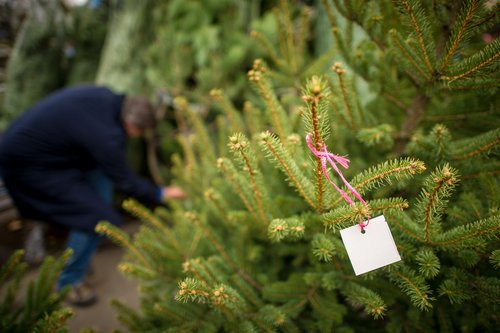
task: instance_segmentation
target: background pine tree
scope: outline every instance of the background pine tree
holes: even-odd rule
[[[100,58],[100,54],[107,28],[105,22],[109,14],[108,6],[104,4],[96,8],[88,6],[71,8],[63,1],[55,0],[39,1],[29,1],[26,16],[23,20],[16,37],[5,71],[5,96],[0,105],[0,129],[4,130],[12,121],[34,104],[54,91],[67,85],[82,84],[88,84],[94,82]]]
[[[130,199],[123,207],[145,222],[132,240],[109,224],[103,223],[97,229],[128,249],[128,257],[119,269],[140,281],[143,302],[139,313],[117,302],[120,316],[133,332],[351,332],[378,331],[397,332],[494,332],[499,323],[500,280],[498,276],[500,219],[499,214],[498,150],[500,139],[498,108],[499,38],[485,44],[483,37],[499,24],[499,5],[484,1],[324,1],[309,8],[295,2],[281,1],[273,12],[276,31],[271,35],[257,31],[252,34],[268,52],[264,59],[255,61],[247,76],[255,91],[239,109],[222,90],[213,90],[211,96],[221,111],[214,120],[216,131],[185,98],[175,98],[175,108],[188,125],[178,138],[184,152],[174,158],[176,182],[186,189],[190,200],[151,212]],[[337,231],[382,213],[386,216],[403,261],[356,277]],[[368,203],[349,206],[324,178],[319,159],[313,156],[304,139],[309,132],[316,150],[324,143],[336,154],[348,154],[352,164],[344,175]],[[310,15],[317,15],[320,31],[332,31],[331,39],[323,37],[322,51],[311,52]]]

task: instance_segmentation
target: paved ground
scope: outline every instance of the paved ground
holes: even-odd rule
[[[70,333],[78,333],[84,328],[90,327],[99,332],[111,332],[116,329],[122,332],[128,332],[127,328],[119,322],[117,318],[118,312],[110,304],[111,299],[117,299],[134,308],[139,308],[140,305],[139,294],[136,281],[125,277],[118,271],[117,267],[121,260],[124,253],[122,249],[113,244],[108,241],[100,247],[93,261],[92,265],[94,274],[93,281],[95,284],[95,289],[99,296],[99,301],[95,305],[85,308],[73,308],[75,315],[68,323]],[[129,234],[136,232],[139,226],[139,222],[129,222],[124,225],[123,229]]]
[[[117,270],[117,266],[121,259],[124,251],[115,246],[107,245],[99,250],[95,258],[93,263],[95,278],[95,288],[99,296],[99,302],[91,307],[85,308],[74,308],[75,315],[69,322],[69,331],[77,333],[84,328],[90,327],[94,329],[98,332],[111,332],[116,329],[118,329],[123,332],[128,332],[127,328],[117,321],[117,311],[110,304],[110,299],[117,299],[134,308],[139,308],[139,296],[135,281],[126,278]]]
[[[92,266],[94,274],[92,280],[99,297],[99,301],[95,305],[85,308],[73,307],[75,315],[68,321],[67,326],[70,333],[80,333],[82,329],[91,328],[96,332],[101,333],[110,333],[118,330],[124,333],[128,332],[127,327],[121,324],[117,318],[118,313],[110,304],[110,300],[117,299],[130,306],[137,309],[140,307],[140,296],[138,290],[136,281],[126,278],[118,271],[117,267],[121,260],[124,254],[123,250],[109,241],[106,241],[98,250],[94,258]],[[26,287],[29,281],[36,277],[38,269],[32,268],[26,275],[22,284],[19,295],[24,295]],[[136,232],[139,226],[139,222],[129,222],[124,225],[123,229],[129,234]],[[58,248],[65,238],[60,235],[54,238],[54,234],[50,234],[46,236],[51,243],[58,242]],[[0,241],[6,242],[2,237],[0,237]],[[19,240],[22,235],[17,235]]]

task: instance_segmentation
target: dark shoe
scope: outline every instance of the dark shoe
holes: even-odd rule
[[[66,301],[75,306],[81,307],[85,307],[90,306],[97,302],[98,298],[95,292],[90,287],[83,283],[81,283],[74,286],[69,292],[66,298]]]

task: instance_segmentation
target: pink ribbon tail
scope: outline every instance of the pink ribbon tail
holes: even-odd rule
[[[335,171],[349,190],[362,204],[367,205],[365,201],[353,186],[346,180],[341,171],[337,166],[336,163],[340,164],[343,168],[347,169],[350,161],[345,157],[337,155],[330,153],[327,149],[326,144],[322,143],[322,151],[317,150],[312,143],[311,136],[309,132],[306,136],[306,141],[308,146],[311,151],[316,157],[320,159],[323,173],[328,182],[334,186],[334,187],[341,195],[351,206],[354,205],[354,202],[349,195],[335,184],[332,180],[328,174],[327,166],[327,162]],[[359,224],[362,232],[364,232],[364,228],[368,225],[370,221],[370,217],[368,217],[366,223],[360,222]]]

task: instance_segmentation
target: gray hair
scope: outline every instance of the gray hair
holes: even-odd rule
[[[130,123],[135,126],[141,129],[151,129],[155,127],[156,123],[156,119],[154,109],[151,103],[146,97],[142,96],[126,96],[123,103],[121,112],[122,121]]]

